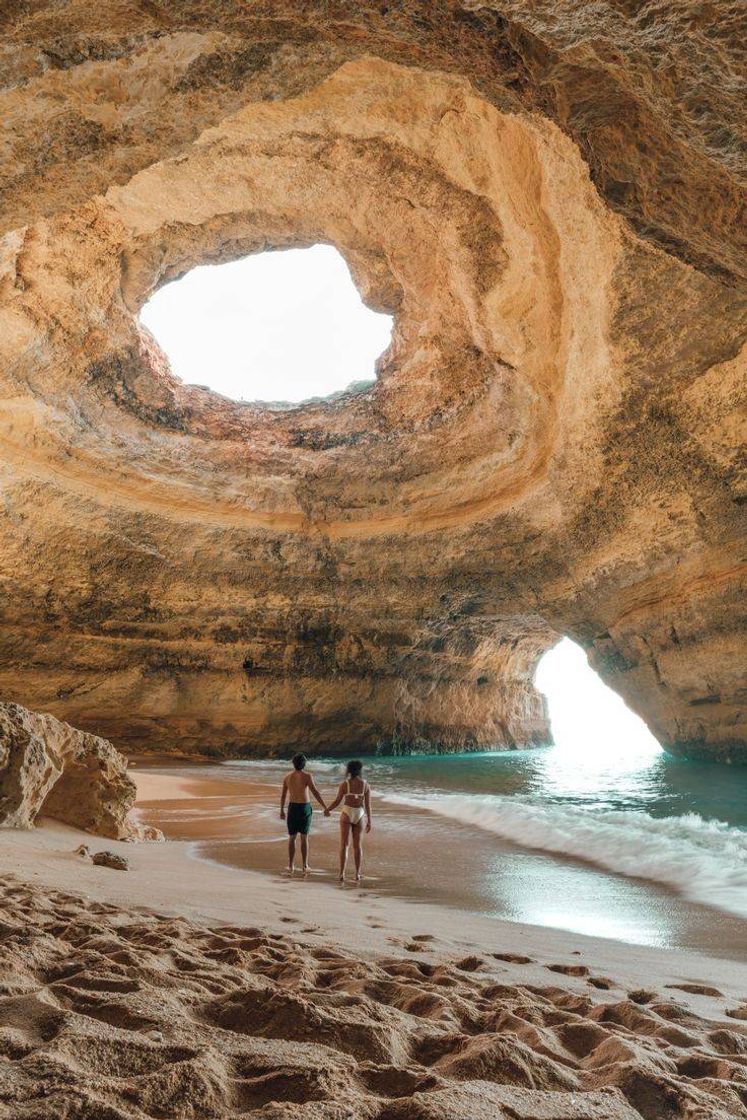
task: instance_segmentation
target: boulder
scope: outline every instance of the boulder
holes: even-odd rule
[[[94,854],[92,858],[93,864],[110,868],[115,870],[126,871],[129,869],[129,863],[126,857],[109,850],[104,850]]]
[[[105,739],[80,731],[48,714],[38,714],[16,704],[0,703],[0,826],[30,829],[39,814],[52,817],[85,831],[119,840],[140,839],[143,831],[127,817],[136,797],[135,782],[126,774],[127,760]]]

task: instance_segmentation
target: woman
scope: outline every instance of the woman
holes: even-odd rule
[[[336,798],[325,812],[327,816],[343,801],[343,806],[340,818],[340,866],[339,881],[344,883],[349,843],[352,835],[353,849],[356,873],[355,880],[360,883],[362,876],[362,845],[363,823],[365,818],[365,831],[370,832],[372,827],[369,784],[361,777],[363,766],[361,760],[351,760],[346,767],[347,778],[339,786]]]

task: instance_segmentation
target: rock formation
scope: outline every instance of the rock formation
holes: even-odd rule
[[[119,840],[140,838],[141,830],[127,818],[136,796],[135,784],[126,772],[127,761],[105,740],[77,730],[51,716],[33,713],[15,704],[0,704],[0,827],[30,828],[39,814],[52,817],[89,832]]]
[[[118,853],[105,850],[95,853],[92,857],[92,864],[99,866],[103,866],[115,870],[126,871],[130,868],[127,858]]]
[[[583,643],[593,665],[671,750],[723,759],[744,757],[744,369],[746,325],[740,149],[744,96],[737,5],[721,3],[717,20],[690,4],[458,3],[387,5],[208,2],[100,8],[73,0],[62,13],[43,1],[7,17],[3,118],[10,122],[0,248],[0,465],[2,469],[0,696],[45,709],[124,744],[233,752],[311,749],[520,746],[548,740],[547,713],[531,682],[537,659],[564,633]],[[137,315],[152,290],[197,265],[316,241],[337,245],[369,305],[395,314],[395,335],[370,392],[281,412],[243,405],[178,381]]]

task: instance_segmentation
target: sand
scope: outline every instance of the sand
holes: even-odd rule
[[[747,976],[743,965],[692,954],[676,954],[488,919],[380,896],[369,889],[336,889],[325,882],[282,879],[193,861],[188,843],[130,844],[99,840],[46,821],[32,832],[3,832],[0,859],[2,993],[0,1005],[0,1118],[11,1120],[98,1120],[239,1117],[340,1120],[354,1116],[382,1120],[517,1120],[594,1120],[747,1117]],[[131,865],[125,873],[93,865],[73,852],[80,842],[124,853]]]

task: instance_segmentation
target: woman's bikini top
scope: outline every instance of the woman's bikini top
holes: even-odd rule
[[[347,798],[352,798],[356,799],[356,805],[352,807],[361,807],[358,803],[359,798],[362,806],[362,804],[368,784],[364,779],[358,779],[363,781],[363,790],[359,793],[350,792],[350,779],[346,779],[346,790],[345,799],[347,804]]]

